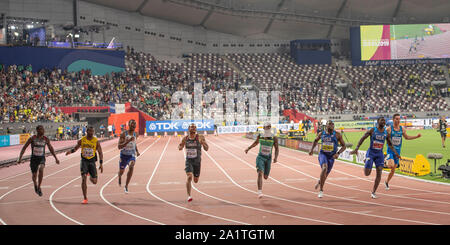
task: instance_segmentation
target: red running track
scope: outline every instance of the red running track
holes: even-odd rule
[[[365,177],[361,166],[337,161],[324,187],[324,197],[319,199],[314,189],[320,170],[316,156],[309,156],[305,153],[281,147],[278,162],[272,165],[271,177],[263,183],[264,198],[257,199],[255,162],[257,147],[245,154],[243,150],[253,142],[237,135],[206,136],[211,150],[202,152],[202,164],[200,181],[192,187],[193,202],[187,203],[184,166],[184,152],[177,149],[181,137],[140,137],[138,144],[141,155],[137,160],[128,195],[118,185],[117,177],[119,154],[117,147],[117,139],[102,143],[104,154],[104,172],[99,174],[98,185],[88,184],[89,205],[82,205],[81,180],[79,170],[80,155],[76,154],[67,156],[59,154],[61,165],[55,165],[53,157],[48,157],[42,188],[44,194],[41,198],[34,193],[27,163],[9,168],[22,170],[0,179],[0,223],[9,225],[24,224],[82,224],[95,225],[99,224],[186,225],[212,224],[223,225],[257,224],[274,225],[394,225],[415,225],[450,224],[450,185],[425,182],[402,176],[394,176],[391,182],[391,190],[385,191],[383,183],[378,189],[378,199],[371,199],[370,194],[375,174]],[[387,178],[387,173],[383,173],[382,183]]]

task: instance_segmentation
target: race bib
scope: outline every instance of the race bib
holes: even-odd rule
[[[186,152],[187,158],[196,158],[197,156],[197,149],[186,149]]]
[[[44,156],[44,148],[42,147],[35,147],[33,150],[33,155],[38,156]]]
[[[392,137],[392,144],[395,146],[397,146],[401,144],[402,137]]]
[[[374,141],[373,144],[373,149],[380,150],[382,150],[384,145],[384,142]]]
[[[322,150],[326,152],[332,152],[334,150],[334,146],[333,142],[323,142],[322,146]]]
[[[89,158],[94,156],[94,152],[92,148],[83,148],[82,152],[82,156],[86,158]]]
[[[271,153],[272,146],[268,146],[262,145],[261,148],[261,152],[260,150],[261,154],[262,154],[266,156],[270,155]]]

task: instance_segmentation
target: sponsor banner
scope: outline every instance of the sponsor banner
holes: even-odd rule
[[[114,103],[110,103],[110,113],[115,114],[116,113],[115,110],[115,104]]]
[[[8,145],[10,145],[10,136],[8,135],[0,135],[0,147],[10,146]]]
[[[20,143],[20,135],[10,135],[10,143],[11,147],[13,145],[19,145]]]
[[[174,121],[168,120],[170,121],[147,121],[146,123],[146,127],[147,133],[160,132],[173,132],[188,131],[188,128],[191,123],[195,123],[197,127],[197,131],[213,131],[214,129],[214,120],[172,120]]]
[[[346,128],[344,129],[351,128],[367,128],[375,126],[373,121],[349,121],[337,122],[336,120],[335,125],[335,129]]]
[[[29,139],[30,135],[31,134],[20,134],[19,139],[19,144],[25,144],[28,139]]]
[[[349,161],[353,162],[354,159],[353,158],[354,155],[352,155],[349,153],[353,150],[349,148],[346,149],[346,150],[339,155],[338,159],[346,160]]]
[[[298,144],[297,144],[298,146],[298,150],[309,152],[310,151],[313,144],[312,142],[302,141],[297,140]],[[313,151],[314,153],[318,154],[319,152],[319,145],[316,145],[316,146]]]
[[[217,129],[219,134],[242,133],[257,132],[258,128],[262,128],[264,126],[262,125],[236,125],[234,126],[219,126]],[[298,129],[298,124],[273,124],[271,129],[275,128],[278,130],[285,132],[293,128],[294,129]]]
[[[358,150],[358,153],[356,155],[356,162],[359,163],[363,164],[365,161],[367,151]]]
[[[430,173],[430,165],[428,161],[423,155],[419,154],[418,156],[417,154],[415,159],[411,158],[403,157],[399,161],[399,168],[402,173],[413,176],[421,176],[426,175]]]

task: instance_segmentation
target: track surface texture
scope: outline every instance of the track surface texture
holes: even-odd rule
[[[257,194],[255,159],[259,147],[255,147],[246,155],[243,150],[253,142],[238,135],[210,136],[205,137],[210,149],[202,152],[201,173],[199,182],[193,185],[192,193],[193,201],[187,202],[184,152],[177,149],[181,137],[139,137],[138,148],[141,154],[137,159],[128,194],[123,191],[127,170],[122,178],[122,187],[118,186],[119,152],[116,139],[102,143],[104,155],[104,172],[99,174],[99,182],[95,185],[88,182],[88,205],[81,204],[82,199],[79,152],[68,156],[59,153],[60,165],[56,165],[52,156],[47,158],[42,189],[44,195],[40,197],[34,193],[28,162],[18,165],[0,169],[0,223],[4,225],[142,225],[347,225],[450,225],[450,185],[431,183],[397,175],[390,181],[390,190],[385,190],[383,183],[388,174],[384,172],[377,193],[379,199],[371,199],[370,194],[375,176],[375,171],[368,177],[364,176],[362,166],[347,163],[337,160],[325,184],[323,198],[317,198],[318,191],[314,189],[320,173],[317,155],[310,156],[305,153],[281,147],[277,163],[272,164],[270,176],[263,184],[263,198],[258,199]]]

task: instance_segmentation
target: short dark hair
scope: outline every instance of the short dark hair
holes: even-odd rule
[[[401,115],[397,113],[393,115],[393,118],[397,117],[395,116],[399,116]]]
[[[381,119],[384,119],[384,116],[380,116],[377,120],[378,123]]]
[[[36,128],[36,130],[39,130],[39,128],[45,128],[41,125],[38,125]]]

